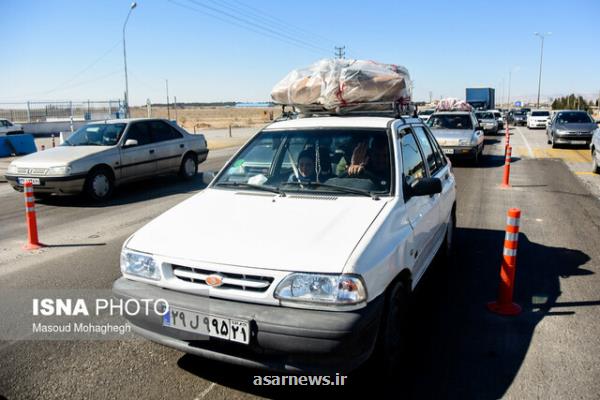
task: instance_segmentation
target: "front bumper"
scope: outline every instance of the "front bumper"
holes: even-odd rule
[[[163,326],[160,315],[127,316],[135,331],[150,340],[192,354],[211,359],[254,368],[261,368],[279,371],[304,372],[346,372],[355,369],[369,357],[374,349],[383,307],[383,296],[378,297],[359,310],[344,312],[300,309],[239,302],[212,298],[173,291],[120,277],[113,285],[113,294],[124,301],[131,299],[164,299],[172,306],[193,310],[208,310],[211,315],[248,320],[251,328],[250,343],[246,345],[215,338],[207,339],[205,335],[186,332]]]
[[[554,142],[558,144],[565,144],[590,145],[593,135],[594,134],[561,134],[555,133]]]
[[[23,191],[23,185],[19,183],[18,178],[26,178],[39,179],[40,183],[33,186],[34,193],[48,193],[65,194],[63,195],[82,193],[86,176],[85,174],[81,174],[65,176],[50,177],[46,176],[24,175],[18,175],[6,174],[5,177],[14,189],[18,191]]]
[[[527,125],[531,128],[546,128],[547,126],[547,122],[545,121],[529,121]]]
[[[475,156],[479,150],[479,144],[474,146],[441,146],[443,151],[447,156],[454,157],[460,157],[471,158]]]

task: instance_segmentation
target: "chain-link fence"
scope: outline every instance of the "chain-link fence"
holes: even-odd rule
[[[97,120],[111,118],[123,118],[125,114],[124,102],[120,100],[110,100],[106,101],[75,101],[53,102],[35,102],[9,103],[0,103],[0,118],[5,118],[17,123],[40,122],[47,122],[72,120]]]

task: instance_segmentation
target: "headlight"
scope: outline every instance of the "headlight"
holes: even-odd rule
[[[48,174],[51,175],[66,175],[70,173],[71,171],[71,167],[67,166],[57,166],[53,167],[48,168]]]
[[[155,280],[160,280],[160,272],[157,263],[151,255],[134,252],[125,248],[121,251],[120,263],[122,273]]]
[[[15,174],[18,173],[18,168],[15,164],[14,166],[12,163],[8,166],[7,171],[7,173],[11,174]]]
[[[348,305],[360,303],[366,300],[366,290],[360,277],[349,275],[331,275],[300,273],[293,273],[285,278],[276,288],[274,295],[278,299],[283,300],[330,305]]]

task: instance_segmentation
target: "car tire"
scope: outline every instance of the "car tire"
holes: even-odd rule
[[[407,359],[408,352],[410,296],[410,283],[400,280],[398,280],[391,285],[386,292],[386,300],[380,326],[375,356],[376,366],[382,376],[387,379],[392,378],[397,379],[406,375],[404,370],[410,363]]]
[[[600,174],[600,165],[599,165],[597,160],[599,155],[595,147],[592,151],[592,172],[596,174]]]
[[[114,189],[114,179],[110,169],[103,167],[99,167],[90,171],[85,181],[84,187],[84,191],[87,196],[93,200],[99,202],[105,201],[109,199]]]
[[[198,167],[198,163],[196,155],[191,153],[187,153],[184,157],[180,166],[179,175],[182,179],[187,180],[194,178],[197,174]]]
[[[552,133],[550,141],[551,147],[552,148],[554,149],[558,147],[555,141],[554,135]]]

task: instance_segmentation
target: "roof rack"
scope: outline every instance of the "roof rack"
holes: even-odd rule
[[[295,118],[302,118],[324,116],[378,116],[402,119],[406,117],[416,117],[417,107],[414,103],[409,103],[398,101],[392,102],[376,102],[354,103],[349,103],[343,106],[338,106],[333,109],[327,109],[322,105],[317,104],[305,105],[290,105],[282,104],[282,118],[286,119]],[[286,111],[286,107],[291,107],[293,111]]]

